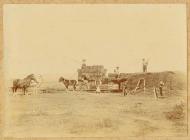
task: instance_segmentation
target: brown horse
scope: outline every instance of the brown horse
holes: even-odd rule
[[[73,89],[76,90],[76,86],[77,82],[76,80],[69,80],[62,77],[60,77],[59,80],[59,82],[62,82],[65,86],[67,90],[70,85],[73,86]]]
[[[121,91],[122,90],[121,86],[122,88],[122,84],[123,84],[129,79],[125,78],[115,78],[113,79],[105,78],[102,80],[102,84],[108,84],[109,82],[113,82],[113,83],[118,85],[118,90]]]
[[[122,88],[121,87],[122,83],[123,83],[127,81],[129,79],[125,78],[119,78],[111,80],[113,83],[118,84],[118,87],[121,92]]]
[[[31,74],[26,77],[27,78],[21,79],[17,79],[13,80],[13,85],[12,89],[13,93],[17,92],[17,89],[22,89],[25,95],[26,91],[27,93],[27,88],[30,87],[31,82],[33,81],[37,83],[38,83],[38,82],[35,77],[34,74]]]

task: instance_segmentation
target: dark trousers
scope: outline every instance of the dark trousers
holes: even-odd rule
[[[126,89],[123,90],[124,96],[126,96],[128,94],[128,90]]]
[[[143,67],[143,72],[147,72],[147,66],[145,64]]]
[[[159,87],[161,97],[162,95],[163,97],[162,87]]]

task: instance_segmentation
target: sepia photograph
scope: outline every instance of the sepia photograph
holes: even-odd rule
[[[146,136],[157,137],[184,137],[188,136],[188,95],[187,90],[188,86],[187,81],[187,11],[185,4],[84,4],[3,4],[3,61],[4,87],[4,123],[2,131],[3,137],[21,138],[44,137],[137,137],[142,137]]]

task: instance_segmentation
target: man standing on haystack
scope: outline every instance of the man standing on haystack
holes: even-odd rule
[[[143,68],[143,72],[147,72],[148,63],[148,59],[147,62],[144,57],[142,60]]]

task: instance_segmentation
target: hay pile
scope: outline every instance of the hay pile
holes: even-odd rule
[[[186,88],[186,76],[181,73],[177,72],[169,71],[165,71],[163,72],[145,73],[134,73],[124,74],[120,74],[120,78],[127,78],[128,80],[127,84],[129,89],[135,89],[135,88],[137,84],[140,79],[144,78],[146,82],[146,89],[150,88],[157,87],[159,86],[159,82],[162,81],[165,83],[165,88],[169,89],[170,90],[181,90]],[[143,85],[144,84],[139,85],[142,87]]]

